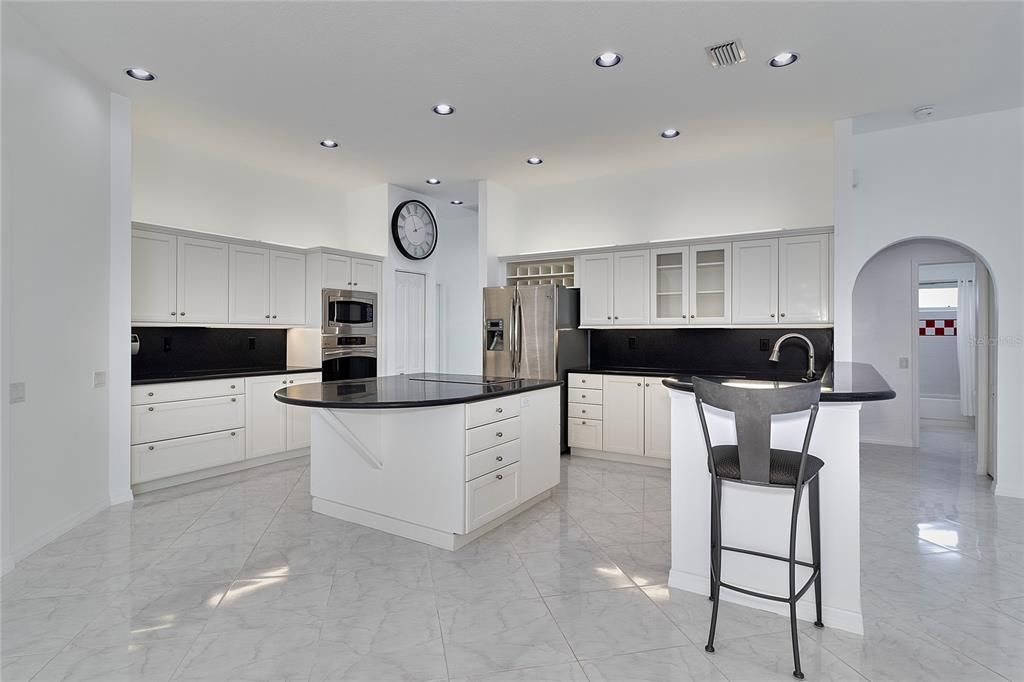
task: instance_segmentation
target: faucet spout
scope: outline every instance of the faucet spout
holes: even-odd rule
[[[813,380],[815,375],[815,356],[813,344],[806,336],[798,333],[787,333],[778,339],[775,343],[769,358],[769,362],[779,362],[780,358],[780,349],[783,343],[790,339],[798,339],[803,341],[806,346],[808,355],[808,369],[805,375],[806,380]]]

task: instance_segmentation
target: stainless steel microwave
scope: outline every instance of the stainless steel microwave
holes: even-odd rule
[[[322,289],[322,336],[355,335],[377,337],[377,293],[337,289]]]

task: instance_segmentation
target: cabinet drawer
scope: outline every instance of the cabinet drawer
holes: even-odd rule
[[[136,386],[132,387],[132,405],[139,405],[231,395],[244,394],[245,378],[238,378],[196,381],[174,382]]]
[[[219,397],[136,406],[132,406],[132,444],[142,443],[240,428],[244,427],[245,411],[244,396],[223,396]]]
[[[150,444],[136,445],[131,448],[132,473],[131,480],[135,484],[243,460],[244,456],[244,428],[231,431],[225,431],[169,440]]]
[[[592,420],[601,420],[603,409],[602,405],[574,403],[568,403],[568,416],[574,418]]]
[[[568,418],[568,445],[571,447],[576,447],[599,450],[603,449],[603,422],[589,419]]]
[[[601,388],[591,389],[582,389],[570,388],[568,391],[568,403],[575,403],[594,404],[598,405],[602,404],[603,398],[603,394]]]
[[[471,429],[466,431],[466,439],[467,455],[520,438],[520,419],[519,416]]]
[[[521,441],[515,440],[471,455],[466,458],[466,481],[470,481],[478,477],[513,463],[520,461]]]
[[[517,416],[520,414],[520,395],[514,395],[496,399],[467,404],[466,409],[466,428],[468,429]]]
[[[591,374],[580,374],[570,373],[568,376],[568,388],[601,388],[602,379],[601,375]]]
[[[472,531],[518,506],[520,502],[520,463],[514,463],[466,483],[466,532]]]
[[[311,372],[307,373],[282,375],[279,377],[288,385],[321,382],[321,372]]]

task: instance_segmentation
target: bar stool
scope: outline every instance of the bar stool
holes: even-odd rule
[[[712,475],[711,522],[711,595],[713,609],[706,651],[713,652],[721,588],[789,604],[795,679],[804,679],[800,663],[796,611],[797,603],[813,583],[816,603],[816,627],[824,627],[822,620],[820,541],[819,473],[824,464],[822,460],[807,453],[819,407],[820,381],[780,389],[755,389],[735,387],[693,376],[693,387],[708,454],[709,471]],[[723,479],[735,483],[793,490],[789,552],[787,557],[741,548],[726,546],[722,542],[721,501]],[[786,562],[789,566],[789,596],[760,593],[723,582],[721,578],[722,550]],[[801,452],[770,448],[772,415],[801,412],[810,410]],[[733,445],[712,445],[704,409],[704,404],[733,413],[735,420],[737,443]],[[799,561],[795,557],[799,506],[805,484],[808,491],[812,562]],[[813,573],[803,586],[797,589],[795,572],[797,565],[811,569]]]

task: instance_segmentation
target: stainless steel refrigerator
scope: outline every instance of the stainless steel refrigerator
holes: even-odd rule
[[[562,452],[567,451],[567,370],[586,366],[588,361],[588,332],[579,329],[579,290],[556,285],[531,286],[484,288],[483,345],[483,373],[488,376],[546,379],[559,379],[563,382],[561,408]]]

